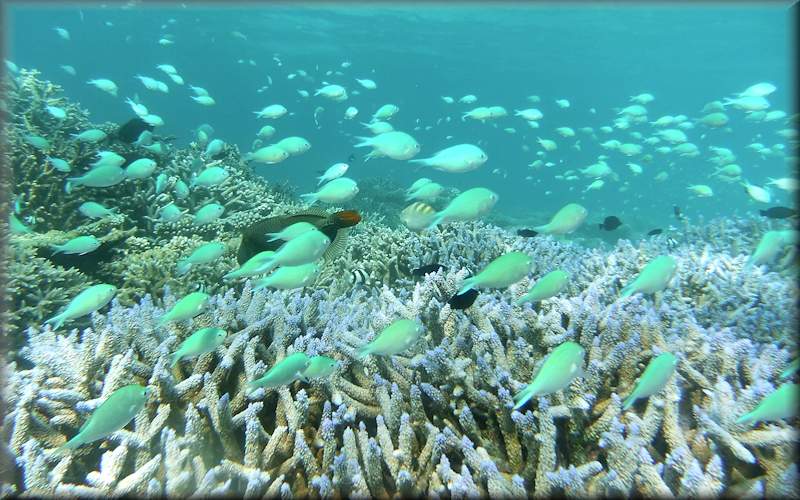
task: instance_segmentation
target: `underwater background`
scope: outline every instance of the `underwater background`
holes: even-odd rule
[[[786,4],[402,4],[23,3],[5,2],[3,97],[6,294],[2,494],[343,496],[708,495],[796,496],[797,462],[797,115],[795,57],[797,7]],[[286,108],[275,117],[257,116],[276,103]]]

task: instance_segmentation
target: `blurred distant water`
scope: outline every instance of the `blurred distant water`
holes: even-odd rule
[[[356,153],[359,159],[369,150],[352,148],[357,136],[370,135],[361,125],[383,103],[397,104],[401,110],[391,121],[395,128],[412,134],[422,144],[421,158],[459,142],[480,143],[491,159],[478,171],[450,175],[387,159],[354,163],[348,175],[358,180],[375,175],[390,178],[405,186],[423,174],[445,185],[462,189],[482,185],[501,194],[496,210],[517,216],[552,211],[573,200],[589,207],[591,223],[599,222],[605,214],[647,220],[652,227],[675,222],[671,205],[678,204],[689,217],[726,215],[756,211],[740,186],[709,179],[708,145],[732,148],[748,179],[757,184],[789,174],[784,157],[763,158],[745,147],[755,141],[769,145],[786,142],[774,132],[786,125],[745,122],[743,111],[729,110],[731,132],[698,128],[686,132],[704,154],[695,158],[654,155],[643,176],[633,177],[624,163],[640,161],[604,151],[597,143],[613,138],[632,143],[628,131],[638,130],[648,137],[654,129],[645,124],[603,135],[598,128],[610,124],[632,95],[648,91],[657,98],[647,106],[649,121],[666,114],[699,118],[702,106],[762,81],[773,82],[779,90],[769,97],[771,108],[794,112],[790,13],[779,4],[636,5],[632,4],[515,5],[509,4],[403,4],[372,6],[365,4],[258,5],[216,6],[212,4],[99,5],[58,4],[35,6],[19,2],[7,5],[5,37],[6,57],[22,67],[39,69],[45,78],[63,86],[67,95],[91,111],[93,121],[123,122],[134,115],[123,99],[137,94],[152,112],[165,118],[162,134],[177,136],[179,145],[189,143],[198,124],[211,123],[218,137],[248,151],[259,128],[268,122],[278,129],[275,140],[294,134],[310,140],[312,151],[280,164],[256,169],[270,180],[290,182],[301,193],[315,190],[317,172]],[[593,164],[602,153],[622,180],[608,183],[602,191],[580,195],[591,180],[572,182],[554,179],[556,173]],[[493,122],[460,121],[462,113],[478,105],[502,105],[510,115]],[[361,92],[341,103],[312,95],[327,80]],[[537,136],[556,140],[560,148],[542,158],[557,165],[535,171],[526,166],[537,158]],[[256,118],[252,112],[272,103],[284,104],[292,114],[273,122]],[[545,114],[539,129],[532,129],[512,111],[535,106]],[[134,76],[138,74],[159,78],[171,86],[168,95],[147,91]],[[121,87],[117,99],[84,83],[90,78],[113,79]],[[218,104],[202,107],[190,100],[189,84],[206,87]],[[692,199],[685,186],[697,183],[713,185],[714,198]],[[172,63],[187,85],[174,85],[155,65]],[[459,97],[467,93],[479,96],[477,104],[445,104],[439,96]],[[576,138],[561,139],[553,129],[566,125],[576,130]],[[360,88],[354,78],[373,78],[379,87],[372,91]],[[361,111],[354,121],[343,120],[344,109],[352,105]],[[774,189],[775,204],[791,204],[791,196]],[[62,40],[54,30],[57,25],[70,31],[71,41]],[[667,182],[652,181],[661,169],[670,173]],[[593,126],[597,142],[577,129]],[[176,43],[162,47],[157,41],[167,34]],[[77,77],[63,72],[62,63],[76,67]],[[299,70],[307,71],[311,78],[286,78]],[[568,98],[571,108],[561,109],[553,101]],[[317,128],[312,117],[317,106],[323,107]],[[307,89],[313,97],[303,99],[296,90]],[[540,95],[541,103],[528,102],[528,95]],[[629,190],[617,191],[625,180]]]

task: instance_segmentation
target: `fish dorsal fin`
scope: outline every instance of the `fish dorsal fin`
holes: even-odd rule
[[[301,212],[296,213],[291,215],[297,216],[308,215],[318,216],[327,218],[331,215],[324,209],[320,207],[316,207],[312,206],[305,209]]]

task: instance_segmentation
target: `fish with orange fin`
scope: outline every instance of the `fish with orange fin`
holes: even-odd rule
[[[345,246],[350,228],[360,222],[361,217],[358,212],[350,210],[329,213],[323,209],[311,207],[299,213],[270,217],[265,219],[250,226],[243,231],[237,257],[238,263],[242,264],[255,255],[264,251],[276,251],[285,241],[279,240],[268,241],[267,233],[276,233],[293,224],[300,222],[307,222],[313,225],[330,239],[331,243],[323,255],[323,259],[330,261],[340,254]]]

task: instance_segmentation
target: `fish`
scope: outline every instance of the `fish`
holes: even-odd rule
[[[517,409],[525,405],[531,398],[550,394],[567,388],[575,378],[583,376],[583,363],[585,355],[584,347],[574,342],[568,341],[559,345],[547,355],[530,384],[514,395],[515,404],[512,409]]]
[[[179,299],[169,311],[162,315],[157,325],[159,328],[170,322],[178,322],[193,318],[204,311],[207,307],[210,296],[202,292],[193,292]]]
[[[358,194],[359,189],[356,181],[347,177],[339,177],[322,185],[316,192],[301,194],[300,197],[311,206],[318,201],[322,201],[328,203],[343,203],[349,201]]]
[[[119,141],[130,144],[136,141],[144,131],[152,131],[155,127],[138,117],[136,117],[119,126],[116,131],[115,136]]]
[[[137,384],[131,384],[120,388],[111,393],[107,399],[97,407],[75,436],[61,446],[58,450],[73,450],[85,444],[102,439],[123,428],[143,409],[152,390]]]
[[[398,319],[385,328],[371,341],[362,346],[357,352],[356,359],[362,359],[371,354],[389,356],[403,352],[417,341],[422,334],[424,330],[423,326],[418,322],[410,319]]]
[[[253,289],[254,291],[264,288],[273,288],[283,290],[287,290],[306,287],[312,284],[319,274],[320,268],[316,263],[312,262],[303,264],[280,267],[266,277],[255,282]],[[265,269],[269,269],[271,262],[267,261],[265,264]]]
[[[224,329],[211,327],[206,327],[198,330],[191,335],[182,342],[174,354],[172,355],[170,367],[174,367],[177,363],[183,359],[196,357],[213,351],[223,343],[226,337],[227,333]]]
[[[609,216],[604,219],[603,223],[597,224],[601,230],[612,231],[616,229],[621,225],[622,225],[622,221],[618,217],[614,216]]]
[[[400,218],[403,224],[409,229],[416,232],[421,231],[428,227],[436,216],[436,211],[428,204],[421,202],[414,202],[401,211]]]
[[[537,231],[530,229],[520,229],[515,233],[519,236],[528,238],[537,236],[539,234]]]
[[[464,280],[461,284],[458,294],[462,294],[467,291],[474,288],[505,288],[523,279],[528,273],[532,264],[532,259],[528,254],[514,251],[504,254],[491,261],[482,271],[475,275]]]
[[[556,269],[539,278],[526,294],[514,302],[518,305],[528,301],[534,302],[538,302],[555,296],[563,290],[567,285],[571,275],[560,269]]]
[[[440,264],[436,263],[425,265],[418,268],[412,270],[411,273],[414,276],[421,277],[428,274],[437,272],[440,270],[445,270],[446,272],[446,267]]]
[[[736,420],[735,424],[752,424],[762,421],[766,422],[794,418],[797,414],[798,401],[800,400],[800,385],[792,383],[786,383],[770,394],[763,398],[756,408],[749,412],[741,416]]]
[[[797,210],[787,207],[779,206],[775,206],[777,207],[772,207],[765,210],[759,210],[760,215],[768,218],[777,219],[784,219],[792,217],[796,217],[798,215]]]
[[[647,236],[651,236],[658,235],[663,233],[663,229],[659,228],[651,230],[647,234]]]
[[[355,287],[360,286],[371,286],[372,282],[367,272],[362,269],[359,268],[351,270],[351,285]]]
[[[456,294],[448,300],[448,303],[452,309],[464,310],[470,307],[475,301],[479,294],[478,290],[471,289],[461,294]]]
[[[666,255],[661,255],[649,262],[641,271],[635,279],[621,290],[620,297],[624,298],[637,293],[644,293],[649,294],[661,291],[669,284],[677,270],[677,263],[673,257]]]
[[[243,232],[237,255],[237,260],[240,265],[258,253],[269,250],[275,251],[284,243],[282,240],[266,241],[265,235],[269,233],[277,233],[296,222],[309,222],[330,239],[331,243],[323,255],[323,259],[330,262],[343,251],[347,241],[347,235],[352,227],[360,222],[361,216],[355,211],[348,210],[332,213],[316,208],[310,208],[299,213],[270,217],[256,223],[246,228]]]
[[[267,388],[272,388],[289,384],[301,377],[303,372],[310,366],[310,360],[305,353],[299,352],[287,356],[273,366],[261,377],[248,383],[248,388],[253,389],[262,387]]]
[[[676,205],[674,205],[673,208],[673,212],[676,218],[677,219],[682,221],[684,218],[681,212],[681,208]]]
[[[536,232],[554,235],[559,235],[568,234],[572,232],[583,223],[588,213],[584,207],[575,203],[569,203],[563,207],[554,215],[549,223],[539,226],[533,228]]]
[[[638,399],[646,398],[659,392],[664,388],[675,370],[678,360],[672,353],[665,352],[651,359],[638,381],[634,389],[623,403],[622,409],[627,410]]]
[[[301,373],[300,377],[304,382],[308,382],[310,379],[327,377],[333,373],[341,364],[335,359],[326,356],[318,355],[310,358],[307,368]]]
[[[75,296],[59,314],[45,321],[45,324],[52,324],[55,331],[62,326],[64,322],[90,314],[102,308],[110,302],[116,294],[117,290],[115,286],[108,284],[98,284],[87,288]]]

